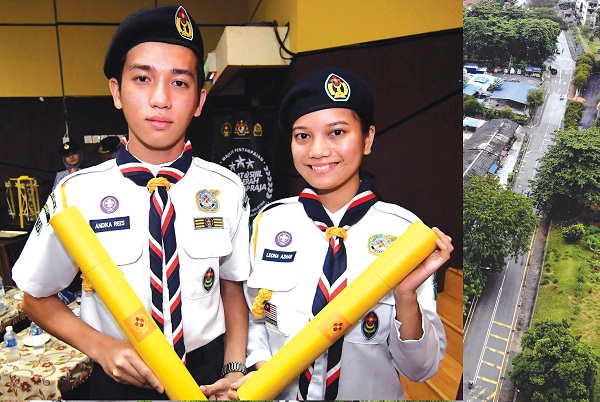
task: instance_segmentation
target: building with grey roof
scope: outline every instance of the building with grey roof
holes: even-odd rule
[[[467,182],[470,176],[476,175],[480,176],[488,174],[494,174],[502,164],[503,159],[507,154],[523,128],[520,125],[508,119],[494,119],[487,122],[477,129],[473,135],[463,145],[463,182]]]

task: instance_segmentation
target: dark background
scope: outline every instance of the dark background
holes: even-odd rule
[[[211,160],[212,115],[225,107],[273,106],[275,111],[283,95],[298,78],[313,70],[329,66],[346,68],[364,78],[372,88],[375,98],[375,120],[378,133],[371,154],[364,159],[363,169],[372,176],[377,191],[383,200],[403,206],[416,214],[429,226],[437,226],[452,237],[455,249],[449,266],[462,268],[462,83],[462,30],[458,29],[298,54],[288,68],[253,70],[245,74],[245,93],[241,96],[220,96],[209,93],[202,115],[193,121],[188,131],[196,155]],[[24,175],[36,178],[39,185],[40,204],[44,203],[51,190],[56,171],[64,169],[58,153],[61,143],[56,141],[65,131],[65,110],[71,139],[79,142],[83,150],[83,167],[101,162],[95,144],[84,144],[83,135],[126,134],[127,127],[121,111],[115,109],[111,97],[68,97],[57,98],[0,98],[0,117],[2,136],[0,151],[0,176],[4,181]],[[271,137],[275,199],[297,194],[305,185],[293,168],[289,147],[289,139],[276,132]],[[18,220],[12,220],[8,215],[4,184],[0,189],[0,228],[18,228]]]

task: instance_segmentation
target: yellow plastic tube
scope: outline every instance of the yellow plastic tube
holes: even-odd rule
[[[238,390],[238,395],[241,400],[266,400],[273,399],[278,395],[317,358],[321,355],[410,273],[419,264],[436,249],[437,234],[421,222],[416,221],[399,237],[371,264],[324,308],[249,379]]]
[[[164,387],[168,397],[173,400],[203,400],[207,399],[147,311],[112,259],[76,206],[69,206],[49,220],[58,237],[92,285],[99,296],[130,342]]]

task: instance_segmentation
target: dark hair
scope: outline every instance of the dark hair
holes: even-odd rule
[[[359,121],[361,129],[363,136],[367,136],[369,132],[370,126],[374,126],[375,125],[373,119],[370,119],[370,121],[366,121],[366,119],[361,118],[361,116],[355,111],[351,109],[350,110],[351,112],[355,118]]]

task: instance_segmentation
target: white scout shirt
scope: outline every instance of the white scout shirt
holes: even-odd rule
[[[194,157],[188,172],[179,182],[171,186],[169,194],[176,211],[175,226],[180,264],[180,274],[183,324],[186,350],[191,351],[208,343],[226,331],[225,327],[219,280],[245,281],[249,275],[248,228],[249,206],[243,186],[237,175],[218,165]],[[78,268],[58,239],[48,219],[67,206],[77,206],[146,308],[151,312],[150,270],[148,245],[149,191],[122,176],[114,158],[96,166],[81,170],[66,177],[49,197],[41,212],[24,249],[13,269],[13,278],[20,289],[36,297],[50,296],[67,287],[78,272]],[[120,339],[126,338],[96,292],[83,292],[81,307],[81,318],[97,330]],[[172,338],[170,331],[166,330],[166,338]],[[169,322],[165,319],[165,328],[170,328]]]
[[[328,247],[324,235],[307,216],[297,196],[273,204],[255,219],[251,248],[252,272],[245,287],[247,300],[251,307],[260,287],[273,291],[271,298],[265,307],[265,318],[256,319],[251,315],[249,330],[247,366],[268,359],[309,322],[314,295]],[[400,341],[399,334],[401,323],[395,320],[395,300],[391,291],[345,334],[342,355],[338,399],[397,400],[405,397],[397,371],[412,381],[424,381],[436,373],[446,348],[446,338],[442,323],[436,311],[433,278],[431,277],[417,289],[417,295],[423,319],[423,337],[418,340]],[[418,219],[414,214],[396,205],[377,201],[362,219],[348,230],[346,240],[348,284],[358,276],[385,248],[389,242],[402,234],[411,223]],[[325,391],[326,367],[325,354],[316,361],[307,399],[323,400]],[[298,382],[297,378],[276,399],[295,400],[297,395]],[[334,224],[338,224],[347,206],[331,216]]]

